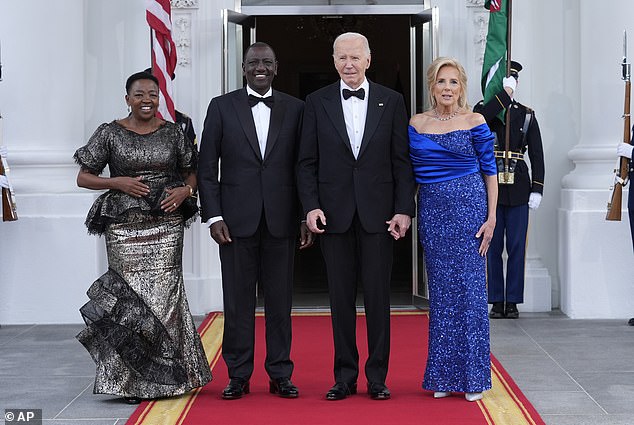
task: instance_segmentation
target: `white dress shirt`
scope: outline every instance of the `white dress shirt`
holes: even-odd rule
[[[251,108],[252,115],[254,120],[259,145],[262,158],[264,158],[266,149],[266,145],[270,121],[271,109],[262,102],[259,102]],[[270,88],[264,96],[263,96],[256,92],[248,86],[246,88],[248,94],[258,97],[267,97],[272,96],[272,88]]]
[[[364,133],[369,94],[369,84],[366,78],[363,83],[356,89],[363,88],[365,92],[365,98],[362,100],[354,96],[344,99],[342,93],[343,89],[354,90],[348,86],[341,79],[340,86],[340,96],[342,104],[347,133],[350,141],[352,151],[356,160],[358,156]]]

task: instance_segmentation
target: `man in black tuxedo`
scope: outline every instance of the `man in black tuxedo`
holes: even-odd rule
[[[388,367],[390,340],[390,286],[393,250],[393,240],[405,236],[415,212],[414,199],[415,185],[410,162],[407,131],[408,119],[402,94],[367,80],[364,74],[370,65],[370,50],[366,37],[357,33],[345,33],[336,38],[333,47],[334,65],[342,79],[309,95],[306,100],[298,166],[298,187],[308,227],[312,232],[320,233],[320,243],[326,266],[329,290],[335,351],[334,366],[335,385],[326,394],[327,400],[339,400],[356,393],[359,357],[356,342],[356,305],[357,280],[363,284],[369,354],[365,367],[369,395],[374,399],[389,399],[391,394],[385,384]]]
[[[210,227],[211,236],[219,245],[221,264],[225,323],[222,350],[230,381],[221,396],[225,399],[236,399],[249,392],[249,382],[254,366],[254,350],[256,282],[263,292],[266,315],[266,370],[270,378],[270,392],[286,398],[298,397],[298,389],[290,380],[294,365],[290,359],[291,337],[291,309],[294,255],[300,226],[300,249],[311,245],[313,236],[301,222],[298,204],[295,168],[304,103],[300,100],[270,88],[278,67],[274,51],[266,43],[255,43],[247,48],[242,67],[248,86],[212,99],[209,105],[202,135],[198,176],[202,220]]]

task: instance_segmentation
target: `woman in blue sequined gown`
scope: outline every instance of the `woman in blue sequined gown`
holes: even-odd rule
[[[491,388],[489,333],[487,305],[485,257],[495,226],[497,194],[496,167],[493,150],[494,139],[482,116],[471,112],[465,98],[467,90],[465,70],[455,59],[438,58],[430,65],[427,74],[431,106],[430,110],[411,118],[409,130],[411,159],[419,188],[418,195],[418,230],[425,257],[429,291],[430,312],[428,357],[422,388],[434,391],[434,398],[448,397],[452,392],[464,392],[468,401],[482,399],[482,392]]]

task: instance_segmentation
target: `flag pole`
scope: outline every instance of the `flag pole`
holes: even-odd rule
[[[153,61],[152,57],[153,51],[153,30],[150,26],[149,30],[149,34],[150,50],[150,69],[152,70],[152,74],[154,73],[153,66]]]
[[[510,182],[509,166],[510,146],[510,123],[511,117],[510,108],[506,111],[505,124],[505,144],[504,167],[504,178],[505,182]],[[506,77],[510,78],[511,62],[511,48],[512,26],[512,0],[503,0],[508,2],[507,5],[507,39],[506,62]]]
[[[505,0],[508,1],[507,12],[507,33],[506,70],[506,78],[510,77],[511,61],[511,49],[512,27],[512,0]]]

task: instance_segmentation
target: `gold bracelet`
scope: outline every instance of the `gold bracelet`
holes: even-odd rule
[[[195,197],[195,192],[192,186],[188,184],[185,184],[185,187],[188,187],[190,191],[190,192],[189,196],[191,197]]]

